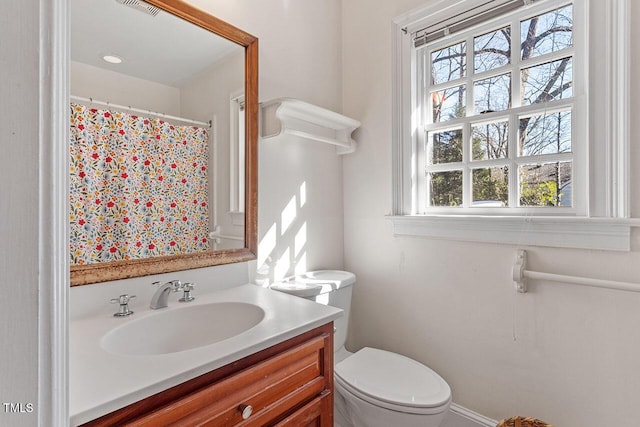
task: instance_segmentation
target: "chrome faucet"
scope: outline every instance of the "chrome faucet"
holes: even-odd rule
[[[191,283],[187,282],[189,283],[184,283],[182,287],[183,295],[178,301],[181,302],[190,302],[194,300],[195,298],[192,294],[193,289],[195,288],[195,283]]]
[[[119,296],[119,298],[114,298],[109,301],[112,303],[119,303],[119,311],[113,314],[114,317],[124,317],[132,315],[134,313],[129,307],[129,302],[137,297],[133,295],[124,294]]]
[[[167,307],[168,303],[168,297],[171,292],[177,292],[183,289],[183,284],[178,280],[172,280],[161,285],[159,284],[162,282],[153,282],[152,285],[160,285],[158,288],[152,297],[150,305],[150,309],[158,309]]]

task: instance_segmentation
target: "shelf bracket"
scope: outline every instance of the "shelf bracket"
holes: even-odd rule
[[[515,283],[515,288],[518,293],[527,293],[527,285],[525,281],[525,277],[526,261],[527,255],[525,250],[517,250],[516,252],[514,265],[512,275],[513,273],[513,279]]]

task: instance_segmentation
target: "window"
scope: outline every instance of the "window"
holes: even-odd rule
[[[628,207],[628,76],[628,0],[601,2],[594,0],[468,0],[452,6],[443,0],[396,18],[394,104],[394,193],[392,218],[396,235],[417,235],[523,244],[628,250],[630,230]]]
[[[416,36],[416,62],[418,71],[414,90],[420,112],[419,139],[422,155],[418,156],[419,183],[418,212],[436,212],[449,208],[468,208],[488,213],[490,208],[500,208],[501,213],[515,213],[529,208],[543,208],[547,212],[562,213],[578,211],[585,204],[580,200],[584,191],[572,191],[583,186],[584,177],[576,175],[574,164],[586,162],[583,134],[572,131],[576,123],[585,123],[585,119],[576,114],[575,99],[582,94],[585,68],[580,66],[574,73],[574,65],[578,60],[574,45],[573,4],[569,3],[547,10],[520,8],[515,12],[449,36],[425,43],[420,40],[428,34]]]

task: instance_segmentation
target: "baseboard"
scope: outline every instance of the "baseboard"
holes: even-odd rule
[[[495,427],[498,421],[496,421],[470,410],[457,404],[451,403],[450,412],[442,427]]]

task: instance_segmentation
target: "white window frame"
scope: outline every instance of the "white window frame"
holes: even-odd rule
[[[578,124],[576,119],[573,125],[589,143],[585,153],[577,153],[584,159],[574,163],[574,178],[580,174],[584,183],[581,194],[584,204],[578,204],[569,210],[555,208],[551,212],[540,208],[495,211],[475,208],[432,209],[421,215],[418,200],[418,155],[422,136],[416,111],[417,101],[412,83],[416,81],[416,57],[412,42],[412,32],[485,2],[481,0],[450,1],[439,0],[396,18],[393,23],[393,202],[391,218],[395,235],[404,235],[526,245],[615,250],[630,250],[631,228],[638,223],[629,217],[629,32],[629,0],[574,0],[574,25],[584,25],[584,31],[578,31],[574,51],[588,65],[583,93],[575,92],[575,109],[584,117],[597,117],[602,119],[585,121],[588,125]],[[551,10],[568,2],[558,0],[537,0],[532,7],[541,10]],[[598,24],[597,33],[591,27]],[[599,101],[589,103],[589,98]],[[582,170],[578,162],[586,167]]]

